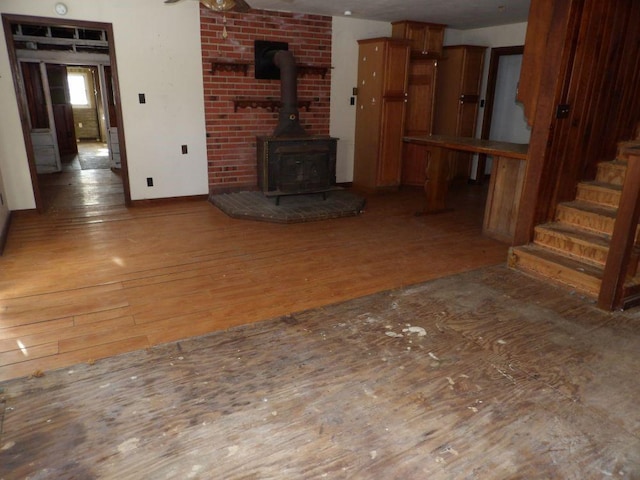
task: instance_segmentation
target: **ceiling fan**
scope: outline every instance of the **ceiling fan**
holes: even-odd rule
[[[215,11],[222,12],[235,12],[244,13],[248,12],[251,8],[245,0],[199,0],[202,4],[211,9]],[[167,4],[175,3],[182,0],[165,0],[164,3]]]

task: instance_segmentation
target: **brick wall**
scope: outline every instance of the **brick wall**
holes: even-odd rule
[[[277,123],[277,113],[263,108],[242,108],[234,112],[233,98],[246,97],[263,99],[280,97],[280,80],[254,79],[254,40],[286,41],[298,64],[331,67],[331,17],[273,12],[254,10],[247,14],[229,13],[225,15],[228,38],[222,38],[223,16],[201,6],[201,34],[203,63],[209,187],[211,192],[255,189],[257,184],[256,159],[256,135],[271,135]],[[298,100],[312,100],[309,111],[300,109],[300,122],[310,134],[328,135],[330,111],[330,69],[325,77],[315,74],[298,76]],[[211,74],[211,64],[212,60],[251,62],[246,76],[240,72],[217,71]]]

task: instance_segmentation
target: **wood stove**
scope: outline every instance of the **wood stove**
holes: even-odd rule
[[[336,156],[337,138],[308,135],[299,121],[296,68],[294,57],[290,51],[282,49],[283,44],[276,44],[271,48],[263,42],[256,45],[256,67],[259,63],[270,62],[280,71],[281,85],[281,103],[278,123],[272,136],[257,136],[258,185],[266,196],[277,196],[277,204],[281,195],[294,195],[312,193],[324,193],[332,189],[336,182]]]
[[[258,171],[258,182],[260,187],[265,195],[278,197],[284,195],[328,192],[336,183],[336,153],[337,139],[323,136],[283,137],[257,137]]]

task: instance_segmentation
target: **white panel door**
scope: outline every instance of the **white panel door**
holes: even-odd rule
[[[36,173],[41,174],[52,173],[61,171],[61,163],[55,127],[55,124],[47,74],[46,65],[44,62],[39,62],[39,68],[43,97],[45,100],[48,119],[48,128],[33,128],[33,119],[29,119],[31,128],[30,133],[35,159]],[[26,91],[30,90],[25,86]],[[33,101],[33,99],[28,99],[28,101]]]

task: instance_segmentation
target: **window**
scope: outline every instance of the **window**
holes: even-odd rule
[[[70,101],[73,106],[81,106],[88,107],[92,105],[89,99],[87,84],[87,78],[85,74],[79,73],[70,73],[67,75],[68,87],[69,85]]]

